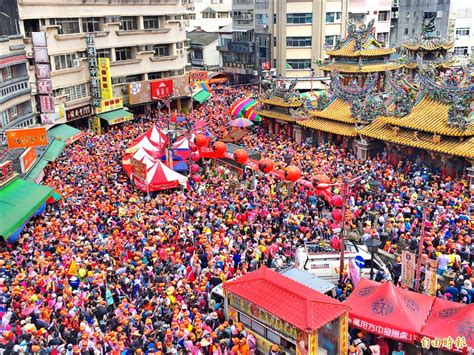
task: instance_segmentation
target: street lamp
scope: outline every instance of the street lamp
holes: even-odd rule
[[[422,212],[421,231],[418,250],[418,257],[416,270],[415,287],[415,291],[418,292],[420,287],[421,279],[421,264],[424,245],[425,232],[425,228],[427,217],[427,207],[434,204],[434,198],[429,198],[425,199],[423,195],[419,195],[417,200],[422,203],[423,208]]]
[[[370,251],[371,255],[371,260],[370,275],[370,279],[373,280],[374,276],[374,256],[378,249],[381,244],[380,238],[376,237],[370,237],[365,243],[365,244]]]
[[[339,277],[339,281],[341,284],[343,279],[344,265],[344,247],[345,221],[347,200],[347,196],[349,192],[349,186],[352,186],[359,181],[364,178],[367,174],[365,173],[361,175],[350,180],[344,177],[342,182],[334,183],[335,184],[320,183],[315,186],[318,188],[323,189],[327,188],[331,186],[338,186],[340,189],[340,193],[343,202],[341,211],[342,217],[341,222],[340,245],[340,260]]]

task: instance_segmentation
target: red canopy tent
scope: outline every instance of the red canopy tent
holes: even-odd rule
[[[440,348],[465,353],[470,352],[474,352],[474,304],[467,305],[440,299],[435,299],[431,312],[420,334],[421,343],[424,348]]]
[[[434,297],[429,296],[402,289],[397,287],[392,282],[380,283],[365,279],[361,279],[359,283],[347,300],[347,304],[352,308],[349,314],[349,322],[352,327],[368,331],[368,332],[404,342],[410,343],[416,340],[427,318],[433,303]]]
[[[168,137],[160,130],[154,125],[150,129],[141,135],[129,144],[129,148],[125,152],[134,154],[140,147],[142,147],[148,150],[154,150],[154,148],[160,149],[160,150],[164,148],[168,142]]]

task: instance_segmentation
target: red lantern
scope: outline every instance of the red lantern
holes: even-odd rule
[[[263,173],[268,173],[272,171],[274,167],[274,165],[273,161],[267,158],[263,158],[265,159],[261,159],[258,165],[260,171],[265,172]]]
[[[192,142],[189,143],[189,147],[191,151],[192,152],[196,152],[198,150],[198,146]]]
[[[329,187],[328,184],[330,184],[330,178],[327,176],[323,174],[319,174],[315,176],[313,180],[313,186],[321,190],[327,189]]]
[[[343,203],[343,200],[341,196],[340,195],[336,195],[332,197],[332,203],[333,207],[342,207]]]
[[[208,143],[208,139],[205,135],[201,134],[197,134],[199,135],[196,135],[194,141],[197,146],[201,148],[202,147],[206,146]]]
[[[244,164],[248,159],[248,153],[243,149],[237,149],[234,153],[234,159],[237,163]]]
[[[340,209],[333,209],[332,214],[333,219],[337,222],[340,222],[342,219],[342,213]]]
[[[196,153],[192,153],[191,155],[191,159],[196,162],[199,161],[200,158],[198,154]]]
[[[226,144],[222,142],[218,141],[214,143],[213,148],[215,152],[222,154],[225,152],[226,152]]]
[[[190,169],[192,173],[197,173],[199,170],[199,165],[195,164],[192,164]]]
[[[201,176],[198,174],[194,174],[192,177],[193,181],[197,183],[201,181]]]
[[[289,180],[289,181],[293,182],[297,181],[300,177],[301,176],[301,172],[299,168],[295,166],[289,166],[285,169],[284,173],[285,179]]]

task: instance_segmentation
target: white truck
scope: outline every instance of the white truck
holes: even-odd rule
[[[328,241],[320,241],[316,243],[308,243],[298,248],[295,257],[295,266],[302,270],[306,270],[324,280],[337,283],[339,279],[340,257],[340,251],[333,249]],[[366,278],[370,278],[371,260],[371,254],[364,245],[357,245],[352,241],[346,240],[344,252],[344,271],[348,271],[350,260],[356,259],[356,264],[360,271],[360,277]],[[381,272],[384,274],[384,279],[388,280],[392,279],[388,267],[375,253],[373,262],[374,276]]]

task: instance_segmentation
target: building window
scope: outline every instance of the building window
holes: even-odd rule
[[[165,57],[170,55],[169,45],[156,45],[152,47],[154,48],[153,49],[156,57]]]
[[[4,127],[8,125],[9,121],[9,119],[7,111],[1,111],[0,114],[0,122],[2,127]]]
[[[126,31],[137,30],[137,21],[136,17],[130,16],[124,16],[119,18],[121,23],[120,26],[121,30]]]
[[[468,27],[464,28],[456,28],[456,35],[459,36],[469,36],[470,34],[470,28]]]
[[[144,16],[143,21],[144,25],[144,29],[159,29],[159,20],[158,16]]]
[[[365,13],[349,13],[349,19],[359,23],[361,22],[365,22]]]
[[[410,29],[406,28],[404,30],[404,36],[408,36],[409,30]]]
[[[198,60],[203,60],[203,51],[201,50],[194,50],[193,53],[193,59]]]
[[[461,56],[467,56],[468,54],[468,47],[466,46],[462,47],[455,47],[454,50],[454,55]]]
[[[386,43],[387,45],[389,34],[388,32],[382,32],[377,34],[377,40],[385,45]]]
[[[67,96],[66,101],[74,101],[83,98],[87,96],[87,85],[85,84],[78,84],[80,85],[75,85],[55,90],[54,91],[54,96]]]
[[[325,45],[327,46],[331,46],[331,47],[335,45],[336,41],[336,37],[338,36],[334,35],[328,35],[326,36],[325,37]]]
[[[291,70],[304,70],[310,68],[311,64],[311,59],[288,59],[286,62],[286,69]]]
[[[202,18],[216,18],[216,11],[210,8],[208,8],[202,11]]]
[[[66,54],[58,56],[54,56],[55,66],[55,70],[62,70],[72,68],[74,67],[76,58],[76,53],[68,53],[70,54]]]
[[[190,14],[189,15],[189,19],[192,20],[196,20],[196,14],[194,13]]]
[[[287,14],[287,23],[290,24],[311,24],[312,22],[312,13],[289,13],[291,14]]]
[[[182,49],[184,45],[183,46],[183,42],[177,42],[176,45],[177,50],[178,49]]]
[[[132,51],[130,47],[123,47],[119,48],[116,48],[115,51],[115,60],[118,61],[122,61],[131,60],[132,58]]]
[[[89,33],[98,32],[101,30],[100,25],[100,20],[99,18],[91,17],[87,17],[82,19],[82,26],[83,32]]]
[[[327,12],[326,15],[326,23],[337,23],[341,22],[341,12]]]
[[[18,109],[16,105],[14,107],[13,105],[10,109],[11,115],[12,118],[16,118],[18,115]]]
[[[78,18],[61,18],[53,20],[55,25],[59,25],[60,27],[58,31],[59,34],[68,34],[79,33],[80,31],[79,22]]]
[[[105,48],[103,49],[97,49],[96,52],[96,56],[99,58],[107,58],[111,59],[111,53],[109,48]]]
[[[171,75],[170,71],[164,71],[160,72],[156,72],[150,73],[148,75],[148,80],[152,80],[164,78],[170,77]]]
[[[218,18],[228,18],[230,17],[229,12],[218,12]],[[268,19],[268,14],[267,17]]]
[[[11,66],[6,66],[8,67],[3,68],[3,78],[5,81],[13,78],[12,71],[12,70]]]
[[[312,38],[310,37],[287,37],[287,47],[311,47],[312,43]]]
[[[384,22],[389,21],[389,11],[379,11],[378,16],[378,21],[380,22]]]

